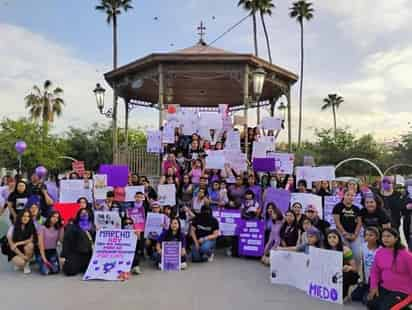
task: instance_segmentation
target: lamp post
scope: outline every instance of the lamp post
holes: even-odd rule
[[[253,94],[257,104],[257,123],[260,123],[260,111],[259,100],[262,94],[266,75],[266,73],[264,69],[260,67],[259,67],[254,71],[252,72],[253,90]]]

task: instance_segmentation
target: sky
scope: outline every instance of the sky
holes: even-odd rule
[[[305,51],[303,113],[304,139],[312,139],[314,128],[330,128],[333,124],[331,111],[321,112],[322,99],[331,93],[337,93],[346,99],[338,111],[338,127],[350,127],[357,135],[371,133],[380,141],[398,137],[408,131],[412,115],[412,5],[412,0],[314,0],[315,18],[305,25]],[[104,14],[93,9],[99,0],[0,0],[0,118],[15,118],[27,116],[23,97],[29,93],[33,85],[41,85],[47,78],[64,89],[65,106],[62,117],[55,122],[54,131],[61,132],[72,126],[86,128],[94,123],[109,124],[106,118],[98,114],[93,89],[98,81],[107,89],[106,103],[111,103],[109,86],[104,83],[103,73],[110,71],[112,64],[112,29],[106,22]],[[168,52],[194,45],[198,40],[197,27],[202,19],[206,26],[206,41],[211,42],[247,14],[237,5],[238,0],[133,0],[134,9],[119,17],[119,66],[154,52]],[[292,1],[275,0],[276,7],[267,21],[274,63],[294,72],[299,72],[299,51],[300,37],[298,24],[287,16]],[[250,18],[213,45],[233,52],[253,53],[252,23]],[[158,121],[156,111],[137,108],[131,112],[130,127],[156,126]],[[298,84],[294,85],[292,97],[293,125],[293,138],[297,139]],[[261,57],[268,58],[262,28],[259,24],[259,51]],[[120,114],[120,127],[124,122],[122,108]]]

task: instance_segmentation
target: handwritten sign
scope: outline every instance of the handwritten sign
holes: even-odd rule
[[[176,205],[176,188],[174,184],[159,184],[158,187],[158,200],[161,206],[169,205],[173,206]]]
[[[284,174],[293,174],[294,162],[295,157],[294,154],[288,153],[272,153],[274,154],[269,156],[273,156],[275,160],[275,171]]]
[[[161,153],[162,149],[162,135],[160,131],[147,131],[147,152],[150,153]]]
[[[239,228],[242,222],[240,210],[237,210],[225,209],[223,210],[217,210],[213,211],[213,216],[218,220],[219,224],[220,235],[225,236],[236,236]]]
[[[128,202],[135,201],[135,197],[136,193],[140,192],[144,194],[144,187],[143,185],[141,186],[126,186],[125,189],[125,202]]]
[[[136,231],[140,232],[144,232],[145,224],[145,211],[143,206],[138,207],[136,204],[131,208],[126,209],[127,216],[132,219],[134,223],[133,226]]]
[[[147,214],[147,218],[145,226],[144,236],[145,238],[156,239],[158,238],[163,230],[165,222],[165,215],[160,213],[156,213],[150,212]]]
[[[120,212],[112,211],[95,211],[94,214],[94,222],[97,230],[104,229],[121,229],[121,219],[119,213]]]
[[[267,117],[263,119],[262,118],[261,126],[263,129],[276,130],[281,130],[282,128],[282,119],[273,117]]]
[[[93,201],[92,188],[92,181],[78,180],[60,180],[60,193],[59,202],[76,202],[79,198],[84,197],[89,201]]]
[[[219,150],[215,151],[207,151],[206,164],[206,168],[209,169],[222,169],[224,168],[225,160],[225,152],[222,150]]]
[[[239,255],[244,256],[250,256],[259,257],[263,255],[264,251],[264,221],[250,221],[242,220],[239,224]]]
[[[181,267],[181,242],[171,241],[167,242],[162,242],[162,247],[161,270],[163,271],[180,271]]]
[[[335,179],[335,167],[333,166],[328,166],[312,167],[303,166],[299,167],[295,168],[296,179],[297,181],[302,180],[306,180],[307,182],[308,188],[312,188],[312,183],[316,181],[331,181]]]
[[[314,206],[316,209],[319,217],[321,218],[323,217],[322,206],[322,197],[314,194],[308,193],[292,193],[291,196],[290,204],[291,208],[295,203],[297,203],[301,204],[303,208],[303,212],[310,206]]]

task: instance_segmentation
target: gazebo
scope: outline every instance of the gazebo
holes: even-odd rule
[[[157,109],[159,113],[159,128],[163,125],[163,112],[169,104],[177,104],[181,107],[188,107],[197,108],[201,111],[212,111],[217,110],[219,104],[229,104],[229,112],[244,111],[245,129],[247,126],[249,109],[274,103],[284,94],[287,99],[287,110],[288,136],[289,148],[291,144],[291,87],[298,79],[297,75],[289,71],[250,54],[235,53],[210,46],[201,37],[199,41],[195,46],[168,53],[154,53],[118,68],[105,74],[105,79],[120,97],[128,104]]]

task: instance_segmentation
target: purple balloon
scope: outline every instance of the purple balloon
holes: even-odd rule
[[[16,142],[15,146],[15,150],[21,155],[26,150],[27,146],[27,144],[22,140],[20,140]]]
[[[44,178],[42,177],[46,176],[47,172],[47,169],[43,166],[38,166],[35,170],[36,175],[41,178]]]

